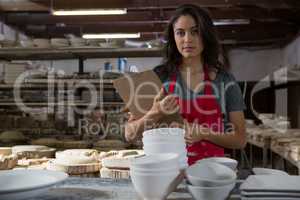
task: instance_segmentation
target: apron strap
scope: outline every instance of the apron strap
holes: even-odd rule
[[[204,94],[207,95],[212,95],[213,93],[211,82],[209,77],[209,73],[208,70],[209,72],[207,65],[205,65],[204,68],[204,85],[205,83],[204,88]]]
[[[172,73],[171,78],[171,80],[169,86],[169,93],[172,94],[175,92],[175,88],[177,79],[177,75],[176,72]]]

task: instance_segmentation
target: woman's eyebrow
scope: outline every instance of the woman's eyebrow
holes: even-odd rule
[[[198,29],[198,26],[196,25],[194,26],[193,26],[190,28],[188,29]],[[175,31],[180,30],[184,30],[186,29],[180,28],[175,28]]]
[[[185,29],[182,28],[175,28],[175,31],[179,31],[180,30],[181,31]]]

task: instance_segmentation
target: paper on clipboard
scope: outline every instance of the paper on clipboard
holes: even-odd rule
[[[126,105],[126,106],[135,117],[139,118],[143,116],[151,109],[153,102],[154,98],[158,93],[162,87],[162,83],[158,76],[157,76],[153,70],[150,70],[142,72],[136,74],[126,75],[113,81],[113,85]],[[169,124],[172,122],[176,122],[182,124],[183,120],[179,113],[175,113],[167,116],[159,123],[165,123]]]

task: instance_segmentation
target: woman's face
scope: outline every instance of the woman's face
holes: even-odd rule
[[[173,26],[174,32],[174,36],[177,48],[181,55],[185,58],[200,57],[203,50],[203,44],[202,39],[200,36],[199,29],[195,22],[194,18],[189,15],[183,15],[178,18],[175,22]]]

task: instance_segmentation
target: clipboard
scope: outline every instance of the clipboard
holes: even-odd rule
[[[159,92],[163,85],[161,81],[158,77],[153,70],[148,70],[143,72],[132,74],[126,74],[122,77],[114,80],[113,84],[116,90],[124,102],[126,106],[129,110],[135,117],[140,118],[146,114],[151,108],[155,97]],[[174,122],[181,124],[183,124],[183,119],[179,113],[176,113],[165,116],[159,123],[170,124]]]

